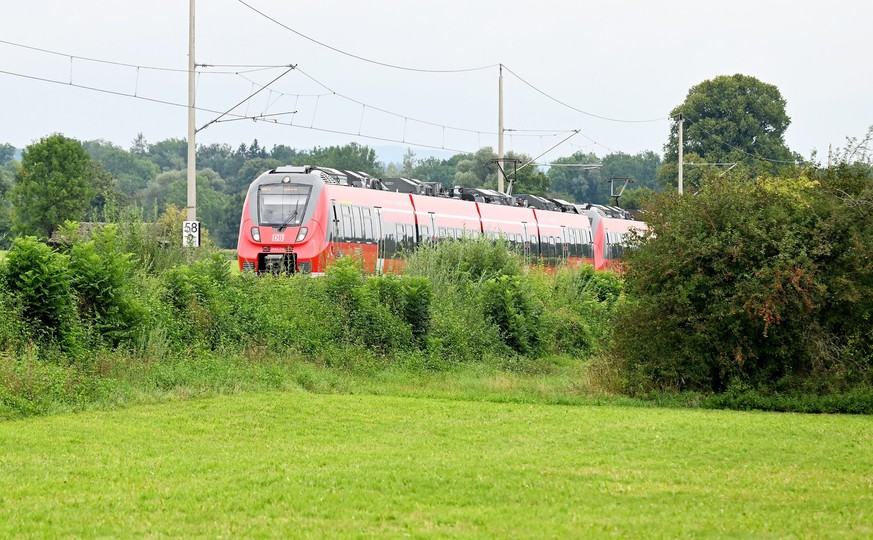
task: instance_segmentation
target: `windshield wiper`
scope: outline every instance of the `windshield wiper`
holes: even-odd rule
[[[299,210],[295,209],[283,222],[277,229],[277,231],[282,232],[291,222],[297,215]]]

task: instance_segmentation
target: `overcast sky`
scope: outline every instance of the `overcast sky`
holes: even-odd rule
[[[286,71],[218,65],[297,66],[256,96],[197,134],[198,143],[248,143],[255,139],[268,148],[279,143],[302,149],[354,141],[372,146],[411,146],[418,156],[428,155],[433,147],[465,152],[497,144],[498,64],[504,64],[505,128],[505,148],[541,156],[540,163],[581,150],[597,153],[653,151],[660,153],[667,138],[669,110],[682,103],[691,87],[715,76],[742,73],[779,87],[792,120],[785,137],[789,147],[807,157],[814,148],[824,158],[829,145],[844,146],[846,136],[862,136],[873,122],[873,72],[870,68],[872,3],[863,0],[795,1],[616,1],[420,0],[313,1],[245,0],[198,0],[196,8],[196,62],[217,67],[198,69],[197,97],[197,126],[202,127]],[[140,131],[148,141],[186,137],[188,0],[29,0],[3,3],[0,36],[0,46],[0,140],[21,148],[55,131],[81,140],[104,139],[126,148]],[[456,73],[429,73],[396,69],[353,58],[298,36],[288,28],[342,51],[374,61],[423,70],[487,69]],[[237,117],[294,112],[263,121],[241,120]],[[131,67],[90,61],[85,58],[139,66]],[[575,128],[581,132],[562,142]]]

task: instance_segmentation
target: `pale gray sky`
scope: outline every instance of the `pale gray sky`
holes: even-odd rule
[[[233,112],[244,115],[298,111],[278,118],[285,125],[244,120],[212,124],[197,135],[198,142],[284,144],[299,148],[356,142],[373,146],[396,144],[412,147],[420,157],[430,151],[413,143],[471,152],[486,144],[496,148],[498,67],[501,63],[513,72],[504,71],[505,127],[516,130],[581,130],[540,159],[544,162],[581,149],[603,155],[611,151],[661,151],[668,134],[667,116],[693,85],[716,76],[743,73],[779,87],[792,120],[786,135],[787,146],[807,157],[814,148],[824,158],[829,144],[844,146],[846,136],[862,136],[873,122],[873,72],[870,68],[872,3],[863,0],[799,1],[777,0],[691,1],[426,0],[312,1],[243,0],[284,25],[335,48],[380,62],[431,70],[496,66],[465,73],[424,73],[393,69],[350,58],[300,37],[235,0],[197,0],[197,63],[270,65],[295,64],[297,68]],[[187,78],[183,71],[155,71],[144,67],[187,68],[188,0],[29,0],[2,3],[1,41],[62,53],[58,56],[0,42],[0,140],[21,147],[55,131],[84,140],[102,138],[126,148],[139,131],[151,142],[186,135],[186,109],[144,99],[186,104]],[[198,77],[198,106],[223,112],[283,72],[275,69],[233,74],[247,68],[207,68]],[[568,134],[514,131],[506,135],[506,148],[539,156]],[[615,122],[590,116],[556,103],[528,86],[512,73],[558,100],[593,115],[624,120],[661,119],[653,122]],[[132,98],[33,79],[42,78],[136,96]],[[197,115],[198,128],[219,115],[201,110]],[[143,67],[139,68],[92,62],[83,57]]]

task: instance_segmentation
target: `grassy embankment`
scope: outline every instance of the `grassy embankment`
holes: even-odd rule
[[[484,537],[688,536],[869,537],[873,534],[873,421],[868,417],[612,407],[574,407],[290,392],[250,394],[0,423],[0,536],[291,536],[295,537],[437,535]]]

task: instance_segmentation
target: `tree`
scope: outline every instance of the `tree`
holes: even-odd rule
[[[267,154],[266,150],[260,146],[257,139],[254,139],[252,144],[249,147],[247,152],[246,157],[250,159],[259,158],[266,158]]]
[[[148,145],[147,157],[159,167],[161,171],[176,170],[184,170],[187,166],[187,143],[185,139],[171,138]]]
[[[526,166],[524,166],[532,161],[531,156],[510,152],[506,154],[506,158],[512,160],[517,160],[518,165],[516,166],[511,162],[506,163],[505,168],[507,184],[504,189],[509,189],[508,182],[512,180],[512,194],[530,194],[543,196],[548,195],[551,187],[551,182],[548,176],[542,172],[532,163]],[[496,179],[493,188],[496,188]]]
[[[231,207],[231,196],[222,192],[225,183],[214,170],[206,169],[197,171],[197,216],[203,226],[209,233],[211,239],[226,249],[236,247],[242,205]],[[187,204],[187,176],[180,171],[167,185],[167,189],[165,203],[182,208]]]
[[[495,161],[497,156],[491,147],[483,147],[473,154],[458,154],[448,161],[456,163],[456,171],[454,175],[454,184],[459,186],[468,187],[482,187],[497,188],[497,165]]]
[[[156,178],[160,171],[157,165],[133,151],[129,152],[106,141],[101,140],[85,141],[83,146],[93,160],[100,162],[107,172],[116,180],[118,189],[123,193],[129,196],[134,196]]]
[[[0,145],[0,165],[3,165],[8,162],[14,159],[16,151],[16,148],[10,144],[6,143]]]
[[[660,176],[662,183],[676,186],[675,166],[678,161],[678,124],[680,116],[684,122],[684,152],[694,152],[708,163],[745,163],[752,174],[777,172],[780,166],[791,165],[800,159],[788,149],[783,138],[790,121],[785,109],[786,102],[777,87],[750,76],[737,74],[730,76],[719,76],[701,83],[691,88],[684,102],[671,111],[671,128],[669,140],[665,147],[665,164],[673,167],[665,167]]]
[[[343,146],[317,147],[306,153],[298,154],[294,159],[296,165],[315,165],[362,172],[375,176],[380,176],[383,168],[376,158],[375,150],[357,143],[350,143]]]
[[[661,165],[661,157],[653,151],[646,151],[632,155],[621,152],[615,152],[605,155],[602,160],[603,167],[600,171],[605,182],[610,178],[631,178],[635,180],[634,187],[644,187],[654,190],[658,188],[657,175],[658,169]]]
[[[299,152],[296,150],[288,146],[279,144],[281,145],[274,145],[270,153],[270,157],[280,161],[284,165],[291,164]]]
[[[23,150],[21,165],[16,174],[16,184],[9,193],[13,203],[13,226],[17,233],[33,234],[48,238],[60,224],[67,220],[79,221],[83,219],[95,192],[90,175],[93,171],[90,158],[80,142],[57,133],[44,138]]]
[[[198,145],[196,152],[196,163],[198,168],[202,169],[209,168],[217,172],[222,178],[229,179],[237,175],[240,169],[247,159],[244,151],[241,153],[233,148],[228,144],[223,144],[214,143],[207,145]]]
[[[133,155],[143,157],[148,153],[148,148],[149,146],[147,141],[140,131],[132,142],[130,149],[130,153]]]
[[[411,177],[414,171],[416,165],[415,152],[410,148],[408,148],[403,157],[403,165],[402,174],[407,177]]]
[[[600,172],[602,165],[601,159],[592,153],[577,152],[570,156],[556,159],[552,162],[560,166],[552,166],[547,173],[550,179],[552,188],[556,193],[568,195],[573,201],[586,203],[605,203],[608,198],[609,189]]]
[[[445,187],[452,187],[455,167],[444,160],[432,156],[418,161],[412,172],[412,177],[419,180],[429,182],[438,182]]]
[[[281,161],[273,158],[252,158],[245,162],[234,177],[228,179],[226,192],[232,194],[246,191],[249,185],[262,173],[284,165]]]
[[[10,233],[12,230],[12,205],[8,194],[14,184],[14,180],[18,164],[14,161],[9,161],[0,167],[0,249],[7,249],[10,244]]]

